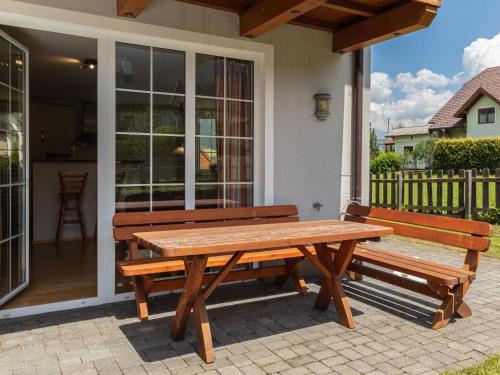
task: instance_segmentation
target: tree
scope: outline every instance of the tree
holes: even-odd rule
[[[370,131],[370,159],[372,159],[376,157],[380,154],[380,151],[378,147],[378,142],[376,133],[374,129],[372,128]]]
[[[416,145],[414,149],[412,157],[413,159],[414,167],[417,168],[418,161],[425,161],[426,167],[431,167],[433,162],[434,151],[436,142],[434,139],[430,139],[421,142]]]

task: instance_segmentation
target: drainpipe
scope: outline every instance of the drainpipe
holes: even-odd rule
[[[363,122],[363,83],[364,79],[363,75],[364,67],[364,52],[362,48],[354,53],[353,85],[352,106],[353,111],[352,118],[352,137],[351,158],[352,162],[351,167],[351,201],[361,203],[362,179],[362,162],[363,152],[362,148]]]

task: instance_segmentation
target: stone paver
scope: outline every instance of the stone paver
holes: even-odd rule
[[[443,370],[460,368],[479,361],[489,354],[500,351],[500,261],[483,257],[478,276],[466,298],[473,311],[473,318],[455,320],[447,327],[438,331],[430,330],[429,323],[438,302],[367,278],[361,282],[343,282],[349,297],[357,325],[355,330],[348,330],[336,323],[336,314],[333,304],[326,313],[312,309],[321,280],[311,268],[306,266],[304,272],[311,292],[305,297],[293,292],[291,286],[277,287],[270,281],[228,285],[219,288],[209,300],[208,313],[212,323],[216,360],[214,364],[205,364],[194,352],[196,337],[190,325],[185,342],[173,342],[168,334],[178,295],[173,294],[155,298],[151,301],[151,316],[148,322],[139,322],[135,317],[135,303],[129,302],[0,321],[0,375],[10,374],[209,374],[214,375],[239,374],[438,374]],[[447,251],[390,238],[377,245],[416,256],[461,265],[464,254]]]

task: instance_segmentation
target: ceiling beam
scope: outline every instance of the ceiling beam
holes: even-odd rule
[[[325,4],[327,0],[261,0],[240,14],[240,35],[246,37],[256,37],[283,24],[293,20],[306,13]]]
[[[244,10],[248,8],[248,3],[243,0],[183,0],[177,0],[177,1],[194,5],[202,6],[224,11],[239,13],[243,12]]]
[[[377,15],[377,13],[374,8],[357,3],[353,2],[349,0],[328,0],[322,7],[349,14],[361,16],[366,17],[373,17]]]
[[[436,7],[441,7],[441,0],[410,0],[417,3],[419,3]]]
[[[350,52],[402,35],[410,33],[427,27],[431,24],[437,13],[437,8],[420,2],[411,2],[380,14],[375,17],[364,20],[334,32],[333,37],[333,52],[341,53],[346,52]]]
[[[117,0],[117,15],[122,17],[135,18],[150,4],[151,0]]]

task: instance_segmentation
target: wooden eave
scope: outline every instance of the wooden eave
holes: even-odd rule
[[[349,52],[428,27],[434,19],[441,4],[441,0],[278,0],[175,0],[181,2],[239,14],[240,20],[240,32],[241,36],[252,38],[257,37],[285,23],[329,31],[333,32],[333,51],[338,53]],[[119,16],[136,17],[150,4],[151,0],[117,0],[117,12]]]
[[[500,100],[496,97],[488,92],[487,90],[483,88],[479,88],[458,110],[455,114],[454,117],[460,118],[466,116],[470,108],[477,103],[477,102],[481,97],[486,96],[493,100],[493,101],[499,105],[500,105]]]

